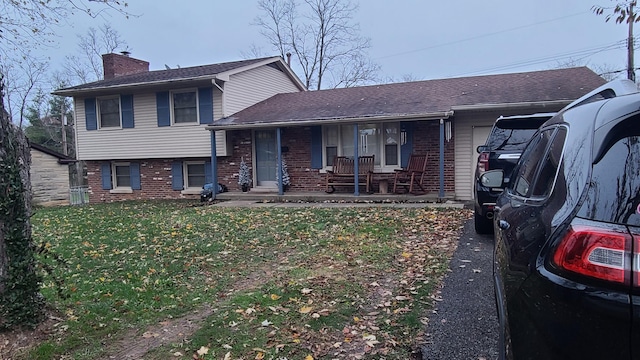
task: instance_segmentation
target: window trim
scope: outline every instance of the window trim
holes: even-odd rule
[[[359,130],[361,125],[375,125],[383,133],[379,140],[378,147],[380,150],[380,164],[375,166],[375,171],[386,173],[393,173],[394,169],[397,169],[401,167],[402,159],[402,127],[400,121],[390,121],[392,122],[357,123]],[[326,155],[328,140],[328,127],[337,127],[338,138],[337,147],[336,152],[337,156],[343,156],[343,139],[342,130],[343,126],[349,126],[353,127],[356,124],[337,124],[322,125],[322,167],[319,171],[322,173],[332,169],[333,167],[329,165]],[[396,126],[398,133],[398,142],[396,143],[397,151],[396,156],[397,164],[387,165],[382,163],[386,161],[386,147],[384,133],[385,126],[389,125],[393,125]]]
[[[133,190],[131,186],[132,179],[131,178],[131,170],[129,173],[129,180],[130,186],[118,186],[117,175],[117,167],[127,167],[131,168],[131,162],[111,162],[111,174],[112,188],[109,193],[133,193]]]
[[[200,124],[200,115],[199,92],[197,88],[188,88],[186,89],[182,89],[169,91],[170,113],[171,122],[171,126],[191,126]],[[191,122],[176,122],[175,109],[174,95],[182,93],[195,93],[195,106],[196,114],[195,121]]]
[[[102,96],[96,98],[96,116],[97,126],[98,130],[114,130],[123,128],[122,109],[121,99],[120,95],[113,95],[111,96]],[[118,99],[118,108],[119,126],[102,126],[102,122],[101,101],[108,100],[113,99]]]
[[[205,184],[207,180],[206,167],[206,161],[202,160],[194,160],[192,161],[183,161],[182,164],[183,186],[183,190],[181,190],[181,194],[188,195],[200,194],[201,190],[202,190],[202,186],[189,186],[189,173],[188,171],[189,165],[203,165],[204,169]]]

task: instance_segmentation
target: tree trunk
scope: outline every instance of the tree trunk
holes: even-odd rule
[[[0,328],[12,328],[18,326],[34,327],[42,320],[44,313],[44,302],[40,292],[41,279],[36,270],[36,250],[32,240],[30,219],[32,214],[31,203],[32,192],[29,171],[31,159],[28,141],[22,130],[13,124],[4,106],[3,85],[0,76]]]

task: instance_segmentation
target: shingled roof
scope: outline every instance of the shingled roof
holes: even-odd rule
[[[498,107],[513,104],[538,103],[557,103],[567,104],[603,84],[605,80],[586,67],[494,75],[454,78],[315,91],[281,94],[276,95],[230,116],[216,121],[208,129],[227,129],[247,127],[272,126],[281,123],[288,126],[349,120],[354,121],[382,121],[388,119],[424,119],[450,117],[454,111],[466,108]]]
[[[280,61],[281,57],[267,57],[263,58],[253,59],[197,66],[162,70],[149,71],[128,75],[118,76],[112,79],[102,80],[56,90],[54,94],[58,95],[73,96],[83,93],[95,90],[125,88],[133,86],[159,84],[181,81],[200,80],[212,79],[221,74],[263,63],[274,63]]]

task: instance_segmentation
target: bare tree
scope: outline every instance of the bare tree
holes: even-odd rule
[[[28,103],[33,93],[43,85],[48,67],[48,61],[35,57],[25,55],[16,60],[6,58],[4,62],[0,62],[0,74],[4,74],[7,105],[7,112],[11,120],[21,128],[25,119],[25,114]]]
[[[65,57],[66,61],[64,69],[70,83],[85,83],[101,79],[103,76],[102,54],[111,53],[118,49],[125,50],[129,50],[126,42],[120,35],[117,30],[108,24],[104,24],[97,29],[91,26],[85,35],[78,35],[78,42],[77,47],[79,55],[70,55]]]
[[[359,24],[353,23],[353,15],[359,7],[348,0],[302,0],[305,12],[300,12],[300,7],[295,0],[258,0],[258,6],[264,14],[255,20],[255,24],[260,27],[262,35],[266,37],[272,47],[283,57],[288,53],[292,53],[295,57],[298,66],[303,74],[307,88],[321,89],[325,80],[332,80],[328,87],[343,87],[359,85],[375,81],[379,67],[368,59],[367,51],[370,47],[370,39],[360,36]]]
[[[31,235],[31,218],[30,152],[28,142],[21,128],[14,125],[10,119],[4,105],[4,74],[0,72],[0,160],[0,230],[0,330],[23,326],[35,327],[44,317],[44,301],[39,291],[42,280],[36,271],[35,248]],[[8,55],[18,54],[26,60],[29,54],[23,50],[45,45],[50,40],[56,26],[76,12],[82,12],[94,17],[98,16],[108,8],[127,15],[125,9],[127,5],[119,0],[89,0],[85,1],[65,0],[0,0],[0,62],[6,67]],[[27,85],[32,89],[36,85]]]

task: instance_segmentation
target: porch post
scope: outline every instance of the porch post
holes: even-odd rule
[[[218,192],[218,180],[217,165],[216,142],[215,130],[210,130],[211,146],[211,170],[212,172],[211,177],[213,185],[213,192],[212,199],[215,200]]]
[[[359,155],[359,140],[358,125],[357,122],[354,126],[354,183],[355,185],[354,196],[359,196],[359,163],[358,159]]]
[[[278,194],[282,196],[284,193],[283,183],[282,162],[282,157],[281,134],[281,129],[279,126],[276,130],[276,142],[277,152],[276,150],[277,157],[276,162],[277,160],[277,169],[278,189]]]
[[[443,200],[445,196],[444,188],[445,184],[444,179],[444,135],[445,131],[444,119],[440,119],[439,128],[439,187],[439,200]]]

